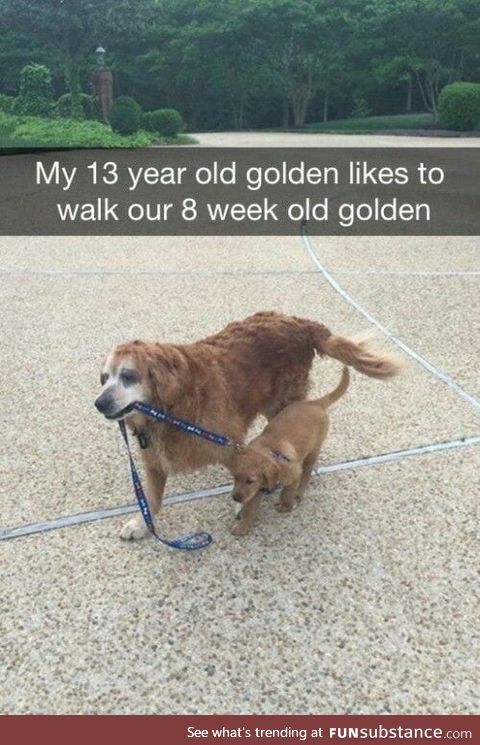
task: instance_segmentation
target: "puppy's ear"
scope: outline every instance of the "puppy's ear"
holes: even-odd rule
[[[278,468],[275,464],[268,461],[265,465],[263,473],[263,477],[266,487],[270,492],[274,490],[277,485],[278,481]]]

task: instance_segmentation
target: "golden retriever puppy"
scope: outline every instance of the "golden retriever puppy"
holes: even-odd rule
[[[180,345],[134,341],[121,344],[109,354],[101,370],[101,391],[95,402],[97,410],[110,420],[124,419],[131,430],[138,435],[147,483],[146,491],[153,516],[159,510],[168,474],[201,468],[209,464],[220,463],[228,467],[235,452],[235,447],[222,447],[147,418],[132,408],[135,402],[141,401],[241,443],[252,421],[260,413],[270,419],[290,403],[305,399],[309,385],[309,373],[315,353],[333,357],[373,378],[387,378],[399,371],[397,362],[387,355],[370,351],[362,344],[333,334],[322,324],[273,312],[260,312],[241,321],[231,323],[219,333],[190,344]],[[125,539],[136,539],[149,535],[140,514],[127,522],[120,536]]]
[[[297,402],[286,407],[270,421],[262,433],[239,451],[234,458],[230,467],[234,480],[233,499],[242,505],[238,518],[231,531],[234,535],[246,535],[254,522],[264,491],[271,492],[278,484],[283,487],[280,496],[280,500],[276,506],[280,512],[290,512],[296,502],[301,500],[308,484],[312,471],[329,428],[329,418],[326,410],[345,393],[349,384],[349,375],[348,368],[344,367],[341,381],[335,390],[317,400]]]

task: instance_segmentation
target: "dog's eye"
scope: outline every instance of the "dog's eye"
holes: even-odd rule
[[[131,385],[135,384],[139,382],[140,378],[137,372],[133,370],[124,370],[121,374],[121,378],[122,382],[126,385]]]
[[[250,485],[254,483],[255,481],[255,479],[251,478],[247,478],[246,481],[247,484]]]
[[[105,384],[108,379],[109,375],[106,373],[102,373],[100,377],[100,382],[102,386]]]

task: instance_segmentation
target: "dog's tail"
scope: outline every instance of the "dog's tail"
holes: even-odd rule
[[[350,378],[348,367],[344,366],[343,369],[341,379],[338,385],[334,390],[322,397],[316,402],[325,409],[329,408],[332,404],[338,400],[344,395],[347,390],[349,386]]]
[[[307,321],[309,325],[313,346],[319,355],[327,355],[340,361],[345,365],[354,367],[358,371],[368,376],[380,379],[386,379],[399,373],[403,365],[401,359],[387,353],[368,349],[366,340],[356,340],[334,335],[323,325],[315,322]]]

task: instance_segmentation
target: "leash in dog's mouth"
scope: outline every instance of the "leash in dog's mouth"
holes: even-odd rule
[[[135,403],[132,403],[121,410],[112,415],[104,414],[105,418],[112,421],[117,421],[122,419],[128,414],[132,412],[135,407]]]

